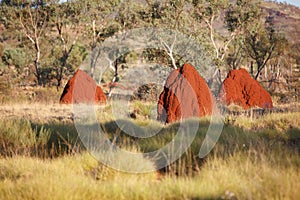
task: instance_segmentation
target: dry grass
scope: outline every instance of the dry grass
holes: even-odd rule
[[[257,118],[250,119],[247,117],[242,117],[244,116],[238,117],[238,118],[235,123],[235,125],[242,127],[249,130],[264,130],[266,129],[271,130],[275,130],[282,133],[286,132],[290,129],[293,129],[300,128],[300,112],[295,112],[293,113],[280,113],[266,114],[265,116]]]
[[[289,113],[273,113],[251,119],[247,117],[237,117],[234,123],[226,123],[222,134],[213,151],[203,160],[195,159],[198,154],[209,124],[209,119],[199,119],[200,126],[193,144],[179,160],[168,167],[167,172],[160,174],[156,172],[145,174],[135,174],[123,173],[107,167],[96,160],[82,148],[72,121],[72,106],[68,105],[51,104],[47,105],[39,104],[16,104],[0,106],[1,117],[0,134],[1,153],[0,158],[0,199],[295,199],[300,199],[300,158],[299,153],[300,129],[299,112]],[[123,140],[128,151],[146,152],[159,148],[175,136],[178,127],[177,123],[166,126],[145,118],[149,113],[151,106],[138,103],[134,105],[143,111],[139,119],[129,121],[147,129],[163,129],[158,135],[149,139],[133,140],[125,136],[119,137],[121,145]],[[111,121],[116,117],[111,114],[111,105],[97,107],[98,119],[102,120],[102,125],[112,139],[119,131],[116,124]],[[129,167],[136,164],[121,153],[120,155],[116,156],[122,165]],[[141,167],[154,168],[154,163],[144,157],[140,157]]]
[[[53,160],[42,160],[34,158],[22,157],[4,158],[0,159],[0,198],[3,199],[298,199],[300,196],[300,182],[299,184],[300,172],[299,167],[292,164],[288,159],[299,159],[299,157],[295,158],[289,154],[286,155],[286,166],[275,165],[264,155],[258,153],[247,156],[247,154],[238,154],[225,159],[217,157],[210,157],[196,177],[170,177],[166,176],[159,179],[155,173],[145,174],[128,174],[115,171],[100,164],[87,154],[72,156],[67,156]]]
[[[72,106],[70,105],[51,104],[33,103],[29,104],[23,103],[22,104],[4,105],[0,105],[0,110],[1,114],[0,118],[24,118],[29,120],[38,121],[43,121],[45,122],[55,120],[63,121],[67,121],[71,119],[72,115]]]

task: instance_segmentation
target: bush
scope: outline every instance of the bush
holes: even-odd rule
[[[157,102],[160,94],[162,90],[162,87],[154,83],[148,83],[150,84],[145,84],[139,87],[137,91],[133,94],[132,99],[133,100],[148,101],[153,102]]]
[[[26,120],[0,120],[0,154],[4,156],[23,155],[34,155],[32,154],[38,155],[46,153],[40,150],[45,149],[50,137],[50,132],[42,127],[39,131],[32,129],[30,122]]]
[[[29,57],[23,49],[19,48],[14,48],[16,49],[10,48],[9,49],[5,49],[1,58],[2,58],[2,62],[7,65],[12,65],[16,67],[16,68],[20,68],[28,64],[29,62],[28,57]]]

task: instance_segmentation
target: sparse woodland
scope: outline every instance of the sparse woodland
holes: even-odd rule
[[[116,34],[125,33],[131,29],[144,27],[167,28],[184,34],[201,44],[209,54],[218,70],[212,78],[221,83],[230,69],[245,68],[251,73],[253,77],[261,82],[267,90],[279,96],[289,96],[290,101],[295,101],[298,95],[299,71],[299,8],[283,4],[246,0],[228,1],[200,0],[157,1],[148,0],[142,1],[135,0],[117,1],[69,1],[62,3],[55,1],[37,1],[5,0],[0,3],[0,26],[1,30],[0,41],[0,68],[1,88],[13,88],[21,86],[37,86],[62,88],[68,79],[92,51],[106,39]],[[181,66],[190,61],[172,53],[174,45],[181,43],[175,37],[173,41],[163,42],[161,50],[145,49],[141,52],[129,52],[110,61],[112,65],[119,66],[139,59],[163,64],[172,68]],[[90,69],[92,77],[96,69],[91,63]],[[110,78],[102,81],[109,82]]]
[[[300,64],[300,8],[283,3],[279,4],[271,1],[249,0],[164,0],[69,0],[62,3],[58,0],[1,0],[0,5],[0,199],[12,200],[17,199],[149,199],[250,199],[300,199],[300,114],[299,110]],[[214,116],[199,116],[164,124],[157,120],[159,94],[163,91],[162,86],[151,82],[151,80],[165,80],[173,69],[184,69],[183,64],[194,62],[192,79],[197,72],[204,77],[202,83],[216,96],[213,90],[214,86],[219,87],[231,69],[245,68],[245,74],[258,81],[257,85],[261,85],[274,105],[272,109],[244,108],[235,104],[219,106],[220,113],[227,109],[221,121],[222,129],[213,149],[204,157],[200,157],[200,149],[206,140],[215,137],[207,131],[214,128]],[[96,82],[90,82],[96,89],[96,83],[103,88],[107,99],[106,104],[94,105],[93,112],[76,114],[73,104],[59,104],[59,99],[65,85],[82,63],[85,63],[85,70]],[[117,36],[127,37],[127,42],[137,44],[139,37],[131,37],[128,31],[144,27],[166,29],[163,35],[158,35],[160,48],[142,48],[137,51],[129,51],[123,47],[104,55],[99,46],[109,50],[116,48],[107,39]],[[163,148],[172,142],[180,130],[185,130],[178,144],[183,145],[194,129],[194,139],[178,159],[159,169],[156,167],[167,157],[152,158],[146,154]],[[132,85],[146,78],[150,84],[141,85],[127,102],[109,97],[112,91],[107,88],[123,79],[126,70],[131,73],[127,77]],[[102,128],[106,141],[100,145],[112,144],[111,152],[118,152],[111,158],[118,165],[117,169],[104,162],[84,142],[85,138],[92,144],[99,142],[99,133],[95,127]],[[194,43],[185,43],[183,35],[200,45],[208,55],[194,56]],[[145,67],[146,63],[157,63],[164,67],[153,65],[145,71],[145,78],[132,69]],[[200,67],[209,72],[212,63],[214,76],[208,77],[198,71]],[[82,137],[77,121],[83,120],[85,131]],[[105,62],[100,65],[94,61],[102,56]],[[133,168],[137,168],[144,173],[128,173]],[[194,63],[208,63],[207,56],[210,61],[209,66],[198,66]],[[139,155],[134,159],[123,152],[129,152]],[[170,149],[177,153],[178,147],[170,144]],[[136,137],[145,132],[152,137]],[[186,56],[176,54],[178,49],[182,50]],[[148,70],[153,70],[158,77],[154,77]],[[188,93],[186,99],[192,99]],[[125,151],[116,151],[117,147]],[[87,63],[86,58],[93,58]],[[246,85],[238,85],[243,89]],[[238,78],[245,79],[244,75]]]

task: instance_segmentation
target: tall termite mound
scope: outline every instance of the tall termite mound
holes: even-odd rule
[[[66,104],[79,103],[105,103],[106,101],[106,97],[102,90],[100,86],[97,86],[95,82],[91,76],[90,76],[85,72],[79,69],[78,69],[74,75],[68,82],[65,87],[60,99],[60,103]]]
[[[225,80],[224,80],[221,88],[219,94],[220,101],[225,105],[235,104],[240,106],[246,109],[253,107],[268,108],[272,108],[273,106],[272,100],[270,94],[261,86],[257,80],[253,79],[250,75],[245,69],[242,68],[237,70],[231,70],[228,74]]]
[[[163,92],[160,95],[158,102],[158,120],[168,123],[187,118],[192,117],[198,117],[210,115],[213,113],[213,109],[217,109],[216,106],[215,100],[205,80],[201,77],[197,71],[193,66],[189,64],[185,64],[183,67],[173,70],[167,79]]]

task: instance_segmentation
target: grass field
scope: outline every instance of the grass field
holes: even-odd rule
[[[209,125],[209,119],[192,119],[182,122],[187,124],[195,121],[199,122],[199,128],[192,144],[182,157],[174,163],[159,171],[155,171],[155,164],[144,157],[140,157],[141,166],[154,171],[137,175],[115,170],[106,166],[98,161],[87,152],[80,141],[75,127],[72,121],[72,106],[53,104],[45,105],[41,104],[17,104],[0,106],[1,115],[0,124],[0,199],[300,199],[300,112],[277,113],[251,118],[245,116],[233,117],[227,115],[222,134],[215,147],[209,155],[202,160],[197,157],[201,145]],[[136,152],[148,152],[161,147],[172,139],[178,130],[178,123],[165,126],[153,120],[150,116],[153,105],[136,102],[132,107],[140,109],[137,118],[129,122],[149,128],[161,129],[160,134],[148,139],[135,139],[124,135],[113,121],[115,117],[111,115],[109,106],[97,108],[97,116],[108,136],[112,139],[117,135],[120,146]],[[130,162],[127,157],[118,156],[122,165],[130,166]]]

